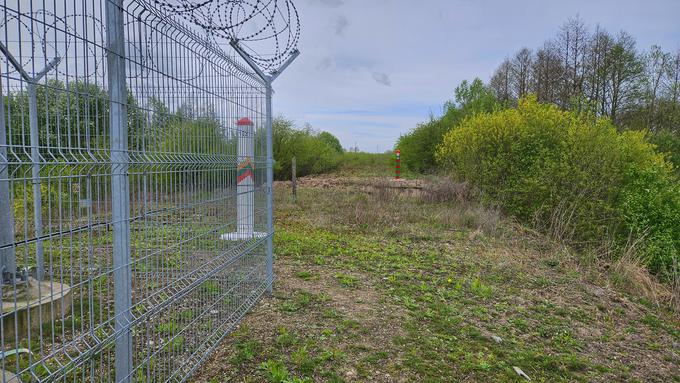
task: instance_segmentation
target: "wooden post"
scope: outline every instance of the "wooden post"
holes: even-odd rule
[[[296,166],[296,157],[293,157],[292,160],[292,189],[293,203],[297,203],[297,187]]]

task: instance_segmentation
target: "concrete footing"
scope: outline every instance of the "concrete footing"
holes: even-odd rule
[[[37,329],[45,323],[65,317],[70,311],[73,297],[70,286],[56,282],[48,281],[39,281],[30,277],[28,282],[17,286],[16,290],[5,289],[2,302],[2,335],[6,342],[11,342],[18,337],[19,340],[26,337],[29,329]]]

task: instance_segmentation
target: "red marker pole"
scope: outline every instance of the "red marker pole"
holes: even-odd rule
[[[395,179],[400,179],[400,172],[401,174],[400,165],[400,150],[398,149],[395,151],[396,155],[396,172]]]

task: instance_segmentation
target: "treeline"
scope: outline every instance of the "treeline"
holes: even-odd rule
[[[384,176],[388,174],[394,174],[395,164],[392,150],[382,153],[373,153],[361,152],[356,149],[344,150],[338,138],[328,132],[316,130],[308,123],[301,127],[297,127],[294,122],[283,117],[279,117],[274,120],[273,129],[274,176],[276,180],[291,180],[292,158],[296,158],[296,175],[300,177],[311,175],[335,172],[345,175],[360,176]]]
[[[128,147],[133,161],[160,161],[174,164],[183,161],[210,162],[221,161],[220,156],[227,156],[236,152],[236,134],[225,127],[210,106],[198,107],[188,103],[172,107],[154,97],[144,100],[144,106],[129,92],[127,102]],[[45,173],[57,166],[63,168],[60,172],[77,172],[79,168],[62,165],[85,158],[101,160],[104,164],[108,163],[107,153],[110,146],[109,127],[109,104],[107,91],[97,85],[79,81],[67,83],[56,80],[50,80],[36,89],[38,128],[41,155],[46,158],[57,158],[54,162],[42,167]],[[339,140],[330,133],[315,131],[308,125],[298,130],[292,122],[281,117],[274,120],[274,136],[275,178],[280,179],[290,179],[292,157],[297,157],[297,171],[299,176],[330,171],[336,168],[344,151]],[[25,149],[30,146],[29,107],[28,93],[24,90],[17,90],[3,96],[6,130],[12,158],[20,160],[26,166],[30,166],[30,151]],[[170,187],[181,187],[201,182],[218,182],[222,177],[217,166],[214,170],[201,172],[181,172],[174,175],[162,173],[156,176],[164,181],[173,177]],[[15,183],[15,193],[23,194],[25,188],[19,183]],[[256,141],[261,142],[264,138],[262,130],[257,129]]]
[[[298,177],[328,172],[335,169],[339,164],[344,151],[339,140],[329,132],[314,130],[310,125],[306,125],[302,128],[296,128],[293,122],[282,117],[274,119],[273,128],[273,154],[275,162],[274,167],[274,175],[276,180],[290,180],[292,173],[292,158],[296,158],[296,172]]]
[[[39,149],[44,157],[65,156],[56,160],[68,160],[71,155],[82,156],[85,150],[89,156],[105,156],[110,146],[109,115],[109,97],[107,91],[97,85],[80,81],[74,81],[67,84],[58,80],[49,80],[43,85],[37,87],[36,91]],[[128,149],[134,154],[139,151],[160,152],[167,156],[172,153],[183,155],[192,154],[201,155],[227,153],[227,145],[236,146],[235,137],[226,134],[215,113],[208,107],[202,109],[187,103],[172,109],[161,100],[151,96],[143,107],[131,92],[127,93],[127,106]],[[29,102],[27,90],[16,90],[4,96],[3,102],[8,144],[14,151],[12,155],[26,162],[31,161],[21,157],[29,154],[23,147],[30,146]]]
[[[599,26],[590,27],[577,17],[566,22],[560,29],[557,35],[536,49],[523,48],[502,62],[493,75],[489,84],[500,102],[516,107],[519,99],[529,94],[535,94],[539,102],[556,104],[564,109],[593,111],[596,115],[609,117],[617,126],[632,129],[646,129],[655,132],[666,129],[680,134],[680,48],[675,47],[676,51],[666,51],[656,44],[646,51],[638,50],[635,38],[626,32],[611,33]]]
[[[637,52],[634,39],[623,31],[614,37],[598,27],[591,33],[579,18],[567,22],[556,37],[535,52],[525,48],[501,64],[488,85],[477,79],[456,88],[454,100],[445,103],[443,115],[418,126],[398,139],[403,166],[418,172],[445,172],[479,190],[487,202],[502,207],[505,212],[579,249],[600,254],[604,244],[609,244],[605,257],[633,250],[650,271],[662,279],[680,283],[680,141],[679,56],[654,47],[648,52]]]

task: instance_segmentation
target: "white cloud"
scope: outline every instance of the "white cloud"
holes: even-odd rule
[[[679,48],[680,34],[676,16],[680,13],[680,0],[648,0],[644,8],[635,0],[577,0],[545,4],[545,0],[524,0],[516,3],[503,0],[434,0],[416,3],[410,0],[308,0],[296,2],[302,19],[301,56],[275,83],[276,91],[275,110],[301,123],[308,121],[317,129],[328,130],[337,135],[345,146],[354,145],[355,141],[364,149],[374,151],[377,143],[390,147],[401,133],[428,119],[430,112],[438,113],[445,100],[452,98],[454,88],[460,81],[478,76],[486,81],[499,63],[522,46],[536,47],[553,36],[566,19],[579,13],[584,20],[593,26],[598,23],[612,32],[626,30],[638,39],[638,46],[645,48],[656,42],[667,50]],[[344,113],[328,113],[329,110],[338,111],[364,110],[368,112],[348,118]],[[347,23],[338,23],[340,13]],[[382,118],[386,124],[377,125]]]

